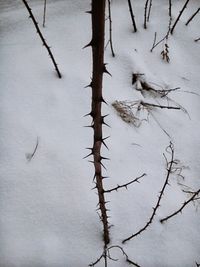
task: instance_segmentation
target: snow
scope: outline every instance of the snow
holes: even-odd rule
[[[0,191],[0,267],[72,267],[87,266],[101,255],[103,249],[102,234],[102,226],[96,213],[97,197],[92,181],[94,170],[92,164],[82,159],[87,153],[86,148],[92,145],[92,129],[82,127],[90,124],[90,118],[83,116],[90,111],[91,91],[83,87],[90,83],[91,71],[91,49],[81,49],[91,39],[91,23],[90,16],[84,12],[90,9],[90,1],[83,0],[75,1],[48,1],[46,23],[46,27],[42,29],[43,1],[33,0],[29,2],[48,43],[51,47],[63,77],[58,79],[48,56],[21,1],[0,1],[1,24],[0,39],[0,78],[1,82],[0,101],[0,169],[1,174]],[[200,186],[200,145],[199,141],[200,129],[199,111],[200,107],[199,85],[200,81],[200,43],[193,40],[199,37],[199,15],[187,27],[183,25],[199,6],[198,0],[190,2],[168,42],[169,48],[170,63],[164,62],[160,55],[163,48],[162,44],[150,52],[156,31],[158,40],[166,34],[168,26],[168,1],[154,0],[147,30],[143,29],[144,1],[132,1],[138,32],[134,34],[126,1],[112,1],[113,38],[116,57],[112,58],[109,46],[106,48],[105,61],[112,77],[104,75],[104,97],[108,104],[103,106],[104,113],[109,115],[105,120],[112,128],[104,127],[104,136],[112,136],[106,141],[110,151],[102,147],[102,154],[112,160],[105,162],[107,170],[103,173],[111,178],[105,180],[105,189],[127,182],[136,177],[146,173],[139,183],[131,185],[128,190],[122,189],[107,195],[110,220],[111,245],[121,245],[130,258],[143,267],[195,267],[195,262],[200,262],[200,231],[198,201],[191,203],[178,215],[163,224],[158,221],[178,209],[188,197],[179,183],[184,184],[196,191]],[[181,110],[152,109],[148,119],[137,128],[121,120],[112,105],[114,101],[141,101],[157,104],[156,99],[148,95],[142,95],[131,83],[133,73],[143,73],[145,81],[167,88],[181,87],[168,96],[187,110],[188,115]],[[142,228],[150,217],[166,177],[166,164],[163,153],[170,159],[170,155],[165,150],[171,140],[174,144],[175,158],[179,160],[184,180],[176,175],[170,175],[170,184],[167,188],[152,224],[140,235],[123,245],[121,241]],[[128,265],[120,251],[114,248],[111,253],[118,261],[109,261],[109,267],[123,267]],[[174,21],[185,1],[173,1],[172,13]],[[32,154],[38,138],[39,143],[36,152],[31,160],[27,160],[27,154]],[[97,266],[104,266],[103,260]],[[167,102],[163,99],[162,104]]]

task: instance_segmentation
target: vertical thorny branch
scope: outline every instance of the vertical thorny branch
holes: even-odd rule
[[[105,0],[92,0],[92,7],[91,11],[92,21],[92,38],[91,42],[87,46],[92,46],[93,68],[92,81],[90,85],[92,89],[92,98],[91,111],[89,114],[93,119],[91,127],[94,129],[93,146],[91,149],[91,155],[93,155],[93,162],[95,170],[94,180],[96,184],[96,188],[98,193],[98,204],[100,212],[100,216],[103,226],[103,237],[105,248],[105,250],[109,241],[110,243],[108,218],[104,193],[103,182],[102,165],[102,160],[105,159],[101,154],[101,148],[102,144],[106,145],[105,142],[105,138],[103,138],[102,130],[102,126],[104,123],[104,117],[106,117],[102,115],[102,103],[106,101],[104,101],[102,93],[102,89],[103,73],[107,72],[104,61],[104,46],[105,24]],[[106,255],[104,258],[106,259]]]

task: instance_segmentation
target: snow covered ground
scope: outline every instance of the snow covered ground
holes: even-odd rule
[[[63,77],[58,79],[47,53],[41,43],[22,1],[0,0],[0,85],[0,174],[0,267],[83,267],[94,261],[101,255],[103,247],[102,236],[102,226],[96,212],[97,197],[92,180],[94,171],[92,164],[82,159],[87,153],[86,148],[92,145],[92,130],[83,126],[90,124],[90,118],[82,117],[90,111],[91,91],[83,88],[90,82],[91,72],[91,49],[81,49],[91,38],[91,18],[84,12],[90,9],[90,1],[86,0],[48,0],[47,10],[46,27],[42,29],[43,0],[28,1],[54,54]],[[189,204],[181,213],[163,224],[158,221],[178,209],[190,197],[181,190],[189,188],[179,184],[183,184],[197,191],[200,186],[200,141],[200,122],[199,118],[200,102],[199,90],[200,78],[200,42],[193,42],[199,35],[200,18],[199,14],[186,28],[185,23],[199,6],[199,1],[192,0],[168,41],[170,62],[163,61],[160,54],[163,49],[163,43],[150,52],[156,31],[158,40],[166,34],[168,26],[168,1],[158,0],[153,1],[151,17],[146,30],[143,29],[144,0],[132,1],[138,30],[134,34],[126,1],[114,0],[112,4],[113,41],[116,57],[112,58],[109,46],[106,48],[105,61],[112,76],[104,76],[104,95],[108,105],[103,107],[105,113],[111,114],[105,120],[112,128],[104,127],[104,136],[111,136],[107,141],[109,151],[103,148],[103,155],[112,159],[105,163],[107,170],[104,174],[110,177],[105,183],[105,188],[111,188],[124,183],[144,173],[148,174],[140,180],[140,184],[131,184],[128,190],[122,189],[107,196],[110,219],[111,245],[122,245],[130,258],[142,267],[194,267],[200,260],[200,214],[198,201]],[[119,116],[111,104],[115,101],[141,101],[157,104],[161,100],[163,105],[181,105],[184,110],[175,110],[154,108],[149,115],[141,111],[141,118],[145,119],[138,128],[126,123]],[[150,217],[167,174],[163,152],[170,160],[170,154],[164,151],[171,141],[174,145],[175,157],[179,162],[184,179],[176,173],[170,175],[169,182],[159,208],[153,221],[146,231],[123,245],[121,241],[142,228]],[[143,78],[156,89],[181,87],[168,95],[173,101],[158,99],[149,94],[142,95],[132,83],[132,73],[143,73]],[[111,255],[120,259],[116,261],[109,261],[109,267],[123,267],[128,265],[120,251],[114,248]],[[172,8],[173,23],[185,1],[181,0],[174,0]],[[34,150],[38,139],[38,148],[30,161],[29,156]],[[102,261],[96,266],[104,266]]]

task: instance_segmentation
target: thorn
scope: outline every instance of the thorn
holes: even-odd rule
[[[106,65],[108,64],[104,63],[103,66],[103,72],[106,73],[112,77],[111,73],[106,69]]]
[[[89,11],[85,11],[85,13],[90,14],[92,14],[92,11],[90,9]]]
[[[88,44],[83,47],[82,49],[84,49],[90,46],[93,46],[94,44],[93,40],[91,40]]]
[[[111,159],[101,156],[100,155],[100,160],[109,160]]]
[[[104,164],[100,161],[101,162],[99,162],[102,167],[106,170],[107,170]]]
[[[92,87],[92,81],[91,83],[85,86],[84,88],[87,88]]]
[[[88,113],[83,116],[83,117],[92,116],[90,117],[94,118],[94,113],[92,111]]]
[[[92,155],[94,153],[92,152],[90,153],[84,157],[82,158],[85,159]]]
[[[94,130],[94,124],[87,126],[83,126],[86,128],[93,128]]]
[[[107,103],[101,95],[101,99],[100,97],[99,102],[102,102],[108,105]]]

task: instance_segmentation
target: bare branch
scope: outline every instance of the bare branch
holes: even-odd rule
[[[200,41],[200,38],[198,38],[193,41],[197,42]]]
[[[138,182],[139,184],[139,180],[143,177],[146,176],[146,173],[142,174],[142,175],[127,183],[122,185],[117,185],[117,186],[113,188],[108,190],[104,190],[104,193],[109,193],[115,191],[117,191],[119,189],[124,188],[128,189],[128,186],[133,183]]]
[[[33,14],[31,9],[28,4],[26,0],[22,0],[22,1],[24,4],[29,13],[30,17],[32,20],[38,34],[43,44],[47,50],[52,61],[56,71],[59,78],[63,77],[62,76],[58,68],[58,66],[55,60],[50,48],[47,43],[41,32],[37,22]]]
[[[149,0],[146,0],[145,4],[144,17],[144,29],[147,29],[147,10],[149,2]]]
[[[200,6],[195,13],[191,16],[185,24],[187,26],[193,19],[198,13],[200,10]]]
[[[127,254],[121,246],[117,245],[114,245],[107,248],[104,248],[104,251],[103,252],[98,259],[94,262],[88,265],[92,267],[94,266],[101,261],[102,257],[103,258],[105,259],[105,263],[104,267],[107,267],[107,259],[109,259],[113,261],[118,261],[118,259],[113,258],[110,253],[110,249],[111,251],[114,247],[115,248],[119,249],[122,253],[124,257],[125,255],[126,263],[127,261],[130,265],[131,264],[136,267],[141,267],[141,266],[129,259],[128,255]]]
[[[158,200],[154,208],[151,216],[148,221],[143,228],[142,227],[139,231],[132,235],[122,241],[122,243],[124,243],[130,240],[140,234],[148,228],[151,223],[152,223],[157,211],[160,206],[160,203],[165,191],[167,185],[169,185],[169,178],[172,171],[173,164],[175,164],[174,157],[174,147],[172,143],[170,141],[170,145],[165,150],[171,154],[171,157],[169,161],[167,161],[167,173],[165,181],[163,186],[158,197]],[[166,160],[166,156],[164,154],[165,158]]]
[[[170,32],[171,32],[172,35],[173,33],[175,28],[182,14],[186,8],[188,3],[189,3],[190,0],[186,0],[186,1],[178,16],[173,26],[172,27]]]
[[[45,27],[46,15],[46,6],[47,0],[44,0],[44,5],[43,18],[43,27]]]
[[[176,211],[168,216],[160,220],[161,224],[162,223],[168,220],[174,216],[182,212],[183,209],[191,202],[195,200],[196,196],[200,193],[200,189],[198,190],[193,194],[191,198],[190,198],[186,201],[185,201],[181,207]]]
[[[147,22],[149,22],[150,16],[152,5],[153,0],[150,0],[149,9],[148,9]]]
[[[137,29],[135,20],[132,8],[131,0],[128,0],[129,9],[131,17],[134,30],[134,32],[137,32]]]
[[[115,57],[114,49],[113,49],[112,34],[112,24],[111,9],[111,4],[110,0],[108,0],[108,9],[109,17],[108,15],[109,21],[109,41],[108,41],[110,44],[111,52],[113,57]]]

